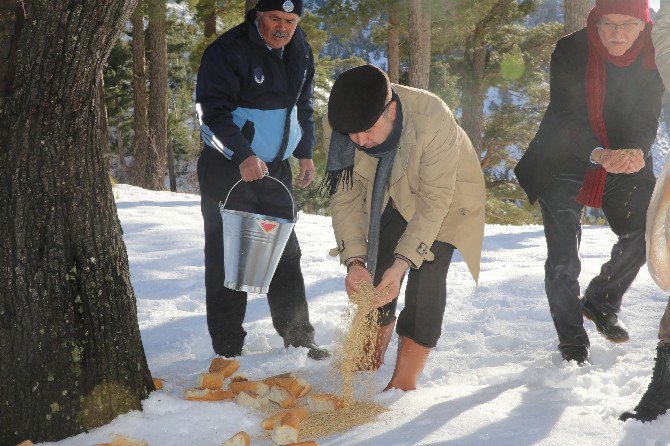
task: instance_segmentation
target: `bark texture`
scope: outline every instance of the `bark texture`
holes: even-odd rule
[[[133,102],[134,108],[133,121],[134,128],[133,151],[135,158],[131,178],[133,184],[140,187],[148,188],[150,184],[151,172],[150,161],[157,158],[157,154],[152,152],[156,148],[148,143],[149,139],[147,107],[148,100],[146,71],[144,21],[144,0],[139,0],[131,18],[132,32],[133,76]]]
[[[564,31],[566,35],[584,28],[586,25],[588,14],[591,8],[591,0],[564,0],[563,4],[564,14]]]
[[[9,21],[3,11],[0,49],[9,46],[10,62],[1,68],[3,87],[0,93],[0,362],[0,445],[14,445],[29,438],[35,442],[59,440],[109,422],[119,414],[138,408],[152,386],[138,327],[135,298],[129,278],[127,256],[110,184],[107,166],[103,157],[97,77],[134,4],[134,0],[81,1],[37,0],[25,2],[25,17],[21,6],[15,8]]]
[[[409,85],[416,88],[427,89],[429,84],[431,45],[430,35],[431,23],[431,15],[429,10],[424,7],[421,0],[410,0],[409,21],[409,38],[410,58]]]

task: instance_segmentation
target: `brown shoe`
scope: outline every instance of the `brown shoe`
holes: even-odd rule
[[[395,388],[405,391],[416,389],[416,383],[425,365],[431,349],[421,345],[409,338],[400,336],[399,341],[397,359],[393,375],[390,381],[384,391]]]
[[[393,320],[387,324],[377,328],[376,338],[373,347],[371,338],[364,347],[362,357],[357,365],[357,371],[375,371],[379,369],[384,362],[384,356],[391,339],[395,325],[396,318],[393,318]]]

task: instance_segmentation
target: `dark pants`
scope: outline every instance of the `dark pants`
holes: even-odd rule
[[[539,198],[543,217],[544,230],[547,243],[548,253],[545,265],[545,287],[551,313],[559,338],[559,347],[571,345],[589,345],[588,336],[583,326],[582,306],[578,279],[581,269],[579,250],[581,239],[581,215],[583,206],[575,201],[583,180],[583,174],[566,173],[557,176]],[[599,274],[589,283],[584,296],[598,310],[604,313],[619,313],[623,295],[632,283],[645,260],[645,235],[646,213],[653,189],[654,183],[637,175],[608,175],[603,196],[603,211],[613,232],[619,237],[612,249],[610,260],[603,265]]]
[[[398,318],[396,331],[399,336],[407,337],[424,346],[431,348],[435,347],[441,334],[442,321],[446,304],[446,278],[455,247],[447,243],[435,241],[430,249],[436,258],[431,262],[424,262],[419,269],[410,269],[407,286],[405,292],[405,306]],[[377,269],[373,282],[375,286],[381,281],[383,274],[395,261],[394,252],[398,242],[405,230],[407,223],[398,211],[389,204],[383,212],[380,227],[380,238]],[[398,297],[381,308],[379,312],[379,325],[386,325],[394,319]]]
[[[224,288],[224,252],[222,226],[219,204],[224,202],[231,188],[240,177],[238,166],[211,149],[205,148],[198,162],[198,174],[201,191],[201,209],[204,221],[205,243],[205,277],[207,322],[214,350],[217,354],[225,356],[240,356],[246,333],[243,326],[247,302],[247,293]],[[267,297],[273,324],[279,335],[283,337],[285,345],[302,345],[313,340],[314,330],[309,320],[304,283],[300,265],[301,252],[295,232],[292,232],[269,287]],[[266,178],[248,183],[240,183],[230,194],[226,208],[285,218],[294,218],[291,201],[285,189],[272,179]],[[278,179],[292,191],[290,166],[288,161],[268,164],[269,174]]]

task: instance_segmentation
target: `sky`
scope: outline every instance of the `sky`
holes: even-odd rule
[[[441,338],[431,353],[415,392],[381,392],[393,373],[397,340],[395,333],[386,355],[386,362],[377,373],[358,373],[356,398],[385,406],[389,410],[373,422],[318,441],[319,446],[493,445],[498,446],[562,445],[599,446],[606,444],[629,446],[670,444],[670,413],[653,423],[621,422],[618,414],[635,406],[648,386],[654,359],[658,324],[668,299],[643,268],[625,297],[620,317],[629,326],[630,342],[615,345],[602,338],[588,320],[585,325],[591,341],[590,362],[583,367],[561,360],[543,286],[546,249],[542,226],[486,226],[479,283],[477,287],[457,251],[447,277],[448,293]],[[252,436],[252,446],[271,446],[259,423],[267,414],[229,402],[208,403],[184,401],[183,394],[207,368],[214,355],[207,330],[204,293],[203,238],[199,199],[196,195],[150,191],[118,184],[114,191],[129,257],[131,278],[137,298],[138,318],[148,363],[154,377],[166,379],[163,391],[153,392],[143,404],[143,411],[122,415],[109,424],[49,446],[89,446],[110,441],[115,433],[146,442],[151,446],[217,446],[242,429]],[[301,214],[295,228],[302,248],[302,262],[311,321],[316,331],[316,341],[335,352],[329,361],[308,360],[305,348],[284,348],[270,321],[267,301],[263,295],[250,295],[244,327],[248,331],[239,372],[254,380],[285,372],[295,372],[321,392],[339,393],[342,384],[336,371],[338,349],[348,326],[350,311],[343,285],[345,270],[327,251],[336,246],[328,217]],[[582,290],[606,261],[616,238],[607,227],[585,226],[582,241]],[[368,383],[370,391],[364,393],[362,383]],[[397,310],[404,307],[402,296]]]

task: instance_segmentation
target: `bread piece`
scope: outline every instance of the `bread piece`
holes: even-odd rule
[[[230,376],[230,380],[231,382],[235,382],[248,381],[248,379],[245,375],[236,373]]]
[[[291,413],[295,415],[302,421],[306,420],[309,416],[306,408],[302,407],[291,409],[288,411],[281,412],[263,420],[261,427],[266,430],[270,430],[274,428],[276,424],[280,423],[282,417],[287,414]]]
[[[289,391],[278,386],[272,386],[269,391],[267,396],[269,400],[274,402],[278,404],[283,409],[289,409],[295,406],[296,401],[294,396],[289,393]]]
[[[15,446],[34,446],[34,443],[30,440],[26,440]]]
[[[236,402],[241,405],[247,407],[255,409],[259,409],[268,405],[270,401],[264,396],[260,396],[252,392],[240,392],[236,397]]]
[[[312,441],[306,441],[302,442],[296,443],[291,443],[284,446],[318,446],[318,444],[316,442]]]
[[[311,411],[318,412],[331,412],[344,407],[345,405],[343,400],[334,395],[330,394],[322,393],[324,394],[313,394],[309,396],[309,407]]]
[[[153,383],[156,391],[162,390],[163,389],[163,385],[165,380],[160,378],[152,378]]]
[[[210,389],[214,390],[222,388],[224,383],[225,377],[223,373],[203,373],[198,377],[197,386],[202,389]]]
[[[184,395],[186,400],[195,401],[216,401],[229,400],[234,398],[235,396],[232,392],[222,389],[215,389],[217,390],[207,389],[192,388],[190,389],[185,389]]]
[[[235,394],[242,392],[252,392],[258,395],[263,396],[268,393],[270,389],[267,384],[260,381],[236,381],[229,384],[228,389]]]
[[[250,436],[246,432],[242,431],[236,434],[232,437],[224,442],[223,442],[221,446],[250,446]]]
[[[148,442],[137,440],[120,435],[115,435],[111,443],[110,442],[111,446],[148,446]]]
[[[272,440],[279,445],[284,445],[297,442],[300,428],[300,419],[294,414],[288,413],[283,415],[279,424],[272,430],[271,435]]]
[[[209,369],[209,373],[220,373],[224,375],[224,377],[229,377],[239,369],[240,365],[238,360],[232,359],[228,359],[221,357],[216,357],[212,359]]]
[[[306,395],[313,388],[306,381],[292,374],[285,374],[267,378],[262,381],[271,386],[279,386],[289,391],[296,399]]]

